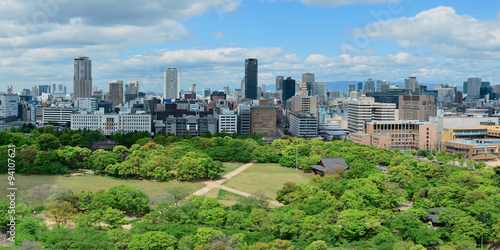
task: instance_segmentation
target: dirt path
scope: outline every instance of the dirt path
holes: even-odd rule
[[[207,185],[206,187],[202,188],[191,194],[192,195],[203,195],[215,188],[222,189],[243,196],[248,197],[252,194],[235,189],[225,186],[221,185],[228,180],[244,171],[248,168],[252,166],[254,163],[247,163],[240,167],[225,175],[221,178],[217,180],[213,181],[213,180],[202,182]],[[272,204],[276,206],[283,206],[282,204],[276,201],[272,200],[270,200],[270,204]]]

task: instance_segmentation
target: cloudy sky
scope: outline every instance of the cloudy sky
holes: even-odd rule
[[[107,82],[111,80],[140,80],[142,91],[162,92],[163,71],[168,67],[177,67],[181,73],[181,89],[187,90],[191,84],[197,84],[199,90],[208,87],[219,89],[226,85],[237,89],[244,74],[244,58],[254,57],[259,59],[259,84],[273,85],[276,74],[299,79],[304,72],[316,73],[316,81],[357,81],[369,78],[400,82],[409,76],[416,76],[420,83],[455,83],[460,84],[473,75],[499,85],[500,33],[500,1],[478,0],[474,1],[456,0],[227,0],[131,0],[112,1],[92,0],[81,1],[72,0],[1,0],[0,5],[0,91],[5,91],[7,85],[14,85],[14,91],[19,92],[36,84],[64,83],[72,91],[73,58],[86,55],[92,59],[94,85],[107,92]]]

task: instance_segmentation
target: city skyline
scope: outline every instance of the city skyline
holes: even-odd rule
[[[52,5],[42,5],[25,1],[5,1],[0,13],[3,34],[0,38],[0,66],[0,91],[6,91],[6,86],[15,85],[15,92],[41,84],[64,84],[71,87],[73,73],[71,61],[81,55],[92,59],[92,82],[100,89],[107,89],[107,83],[113,79],[140,80],[142,91],[162,93],[163,71],[172,66],[183,72],[180,89],[187,90],[191,84],[197,84],[201,88],[219,89],[228,84],[231,89],[238,88],[244,75],[244,58],[255,58],[259,60],[259,84],[274,85],[276,75],[300,79],[301,73],[315,73],[317,81],[330,82],[356,80],[369,78],[400,82],[414,75],[422,84],[454,83],[460,86],[470,77],[479,77],[494,84],[498,83],[497,79],[500,39],[497,34],[500,19],[494,10],[500,8],[500,3],[488,1],[489,7],[465,1],[426,1],[359,0],[346,5],[344,1],[307,0],[297,1],[252,1],[244,2],[232,0],[197,1],[193,0],[175,4],[169,0],[157,6],[148,1],[121,3],[127,9],[111,3],[101,3],[94,6],[107,11],[92,11],[73,1],[50,1]],[[258,10],[263,12],[252,23],[248,18]],[[85,38],[75,35],[83,32],[90,34]],[[139,4],[145,8],[132,8]]]

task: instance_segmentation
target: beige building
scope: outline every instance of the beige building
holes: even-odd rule
[[[114,80],[114,81],[109,82],[109,102],[110,100],[113,104],[113,106],[116,106],[123,103],[123,81],[118,81]]]
[[[397,119],[397,115],[396,104],[390,103],[378,103],[374,102],[373,98],[362,98],[362,99],[350,101],[348,104],[348,128],[350,133],[355,133],[363,131],[363,125],[365,122],[376,121],[393,121]]]
[[[261,134],[273,136],[276,134],[276,110],[274,107],[266,106],[251,106],[250,133],[253,134]]]
[[[447,141],[445,144],[446,153],[462,153],[465,157],[465,159],[472,159],[476,161],[498,161],[500,158],[499,148],[500,146],[500,140],[496,139],[479,139],[475,140],[455,140]]]
[[[436,100],[435,96],[408,95],[406,96],[399,96],[399,117],[403,120],[410,120],[429,121],[429,117],[436,116],[437,112]]]
[[[382,147],[389,149],[412,150],[437,150],[437,125],[426,122],[401,120],[399,121],[381,121],[367,122],[363,124],[363,132],[350,134],[350,139],[357,143],[373,146]]]
[[[291,103],[291,112],[307,112],[312,114],[317,115],[318,96],[306,96],[300,95],[298,96],[294,96],[290,99]]]

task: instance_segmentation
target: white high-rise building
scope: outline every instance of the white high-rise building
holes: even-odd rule
[[[405,84],[404,82],[405,88],[406,89],[411,89],[409,90],[414,91],[419,88],[419,84],[415,77],[410,77],[407,79],[405,79]]]
[[[179,98],[180,84],[180,78],[179,71],[175,68],[167,68],[164,74],[164,98],[166,99],[170,99],[174,100]]]

